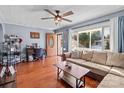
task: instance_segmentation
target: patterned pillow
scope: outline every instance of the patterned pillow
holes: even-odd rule
[[[91,61],[93,55],[93,51],[88,50],[84,50],[82,56],[83,61],[84,60]]]
[[[82,55],[82,51],[72,51],[71,56],[71,58],[80,59]]]

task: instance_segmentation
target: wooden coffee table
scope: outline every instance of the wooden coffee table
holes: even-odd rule
[[[57,79],[62,79],[67,82],[67,83],[73,87],[74,87],[78,88],[82,86],[85,87],[85,77],[88,72],[90,72],[90,70],[84,67],[71,63],[66,62],[67,61],[62,61],[64,62],[60,62],[54,65],[57,67]],[[70,76],[74,78],[76,80],[72,80],[73,82],[70,81],[70,79],[67,79],[68,76]],[[67,64],[67,63],[72,66],[70,67],[72,68],[70,68],[66,66]],[[68,75],[67,77],[65,76]]]

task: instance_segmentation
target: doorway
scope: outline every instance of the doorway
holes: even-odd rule
[[[57,55],[62,55],[63,51],[63,44],[62,37],[62,33],[58,33],[60,34],[57,34]]]

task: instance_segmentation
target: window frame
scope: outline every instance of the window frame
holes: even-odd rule
[[[109,28],[110,33],[109,31],[110,35],[110,37],[109,40],[110,38],[109,44],[111,41],[111,26],[107,25],[109,26],[98,27],[94,28],[81,31],[78,31],[77,34],[77,48],[88,49],[95,50],[99,50],[110,51],[111,49],[111,43],[109,49],[106,50],[105,48],[104,41],[104,30],[106,27],[110,27]],[[102,32],[102,36],[101,41],[102,39],[102,45],[101,43],[102,47],[101,49],[92,49],[91,46],[91,35],[92,31],[96,31],[99,30]],[[89,40],[90,44],[89,42],[89,48],[87,48],[79,47],[79,34],[82,33],[87,33],[85,32],[90,32],[90,42]],[[73,33],[75,33],[74,31]]]
[[[103,49],[102,50],[106,51],[110,51],[111,49],[111,43],[110,45],[111,39],[111,33],[112,35],[111,27],[109,26],[104,26],[103,28],[102,26],[103,38],[103,42],[102,40],[103,44]],[[105,49],[104,36],[104,29],[106,28],[109,27],[110,34],[109,43],[110,44],[109,49]]]

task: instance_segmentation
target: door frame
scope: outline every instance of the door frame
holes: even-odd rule
[[[63,35],[63,33],[57,33],[57,56],[59,56],[58,51],[58,37],[59,35]],[[63,54],[63,49],[62,52]],[[62,38],[63,40],[63,37]],[[63,48],[63,45],[62,46]]]

